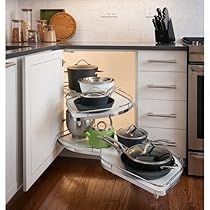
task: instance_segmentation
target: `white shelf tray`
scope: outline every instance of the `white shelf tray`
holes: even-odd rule
[[[147,180],[125,169],[121,161],[120,156],[116,150],[113,147],[108,150],[102,150],[101,153],[101,164],[103,168],[116,175],[145,190],[157,196],[164,196],[166,195],[168,190],[174,186],[179,180],[182,174],[183,170],[183,163],[182,159],[179,158],[174,155],[175,162],[178,166],[177,168],[173,169],[166,175],[158,179],[151,180]]]
[[[72,138],[72,135],[68,132],[64,132],[58,135],[58,142],[68,150],[82,154],[85,154],[100,157],[102,167],[106,170],[141,188],[153,194],[158,197],[166,195],[168,190],[172,188],[179,180],[182,174],[184,165],[183,159],[178,155],[172,152],[175,160],[175,162],[178,166],[177,168],[173,169],[166,175],[158,179],[152,180],[147,180],[137,175],[132,173],[125,169],[121,161],[120,156],[114,147],[99,149],[92,148],[88,143],[88,141],[86,138],[82,139],[76,139]]]
[[[80,94],[74,95],[73,97],[69,96],[66,97],[66,103],[67,107],[73,118],[78,119],[94,119],[98,118],[109,117],[119,115],[128,112],[133,106],[132,97],[123,91],[121,90],[115,90],[117,91],[112,93],[112,98],[114,99],[114,103],[112,107],[110,108],[93,110],[83,111],[79,111],[75,105],[74,102],[79,96],[80,98]],[[98,111],[102,111],[98,113],[95,112]]]

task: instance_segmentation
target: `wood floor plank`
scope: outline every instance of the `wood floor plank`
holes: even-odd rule
[[[203,192],[203,178],[194,177],[183,175],[181,179],[174,188],[170,190],[166,196],[156,199],[153,195],[134,185],[108,172],[101,167],[99,160],[93,160],[69,158],[64,158],[58,157],[54,162],[27,193],[23,193],[16,198],[12,203],[7,205],[7,210],[138,210],[203,210],[203,201],[204,197]]]

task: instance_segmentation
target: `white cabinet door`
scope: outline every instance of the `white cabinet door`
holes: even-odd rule
[[[16,192],[19,186],[18,187],[17,172],[17,156],[18,150],[17,152],[18,145],[17,147],[18,141],[17,119],[17,60],[15,59],[11,59],[6,61],[6,202],[8,202]]]
[[[63,82],[62,59],[63,50],[51,51],[31,55],[23,57],[23,188],[26,192],[52,162],[61,151],[62,147],[56,143],[56,135],[62,131],[63,109]]]

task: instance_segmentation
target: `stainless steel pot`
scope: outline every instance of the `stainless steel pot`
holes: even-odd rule
[[[83,138],[85,137],[84,132],[93,125],[94,121],[95,120],[82,120],[80,121],[76,120],[73,118],[68,110],[66,110],[66,122],[68,130],[72,133],[72,137],[75,138]]]
[[[114,80],[113,78],[105,77],[86,77],[78,80],[80,87],[82,93],[91,92],[95,92],[95,90],[98,90],[99,92],[103,91],[105,92],[107,91],[114,86]]]

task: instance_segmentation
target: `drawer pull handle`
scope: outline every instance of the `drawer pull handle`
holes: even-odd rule
[[[204,155],[199,155],[201,154],[197,155],[199,154],[191,154],[190,157],[194,159],[203,160],[204,159]]]
[[[159,89],[157,88],[171,89],[176,89],[176,85],[154,85],[150,84],[146,87],[150,88]]]
[[[151,63],[177,63],[177,61],[175,60],[157,60],[149,59],[148,62]]]
[[[150,112],[146,114],[148,115],[146,116],[154,117],[158,117],[171,118],[176,118],[176,114],[158,114]]]
[[[6,68],[13,66],[17,65],[16,64],[15,62],[6,62]]]

